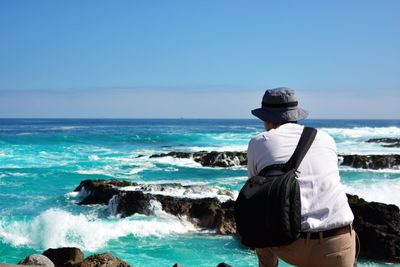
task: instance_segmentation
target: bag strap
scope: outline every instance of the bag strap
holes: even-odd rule
[[[297,170],[302,161],[312,144],[316,136],[317,132],[317,130],[313,128],[309,127],[304,127],[304,129],[301,136],[298,144],[293,154],[287,163],[285,167],[287,171],[292,169]]]
[[[260,171],[258,175],[263,176],[270,170],[275,169],[282,170],[286,172],[293,169],[297,170],[302,161],[312,144],[318,131],[314,128],[308,127],[304,127],[304,128],[299,141],[293,154],[286,164],[275,164],[267,166]]]

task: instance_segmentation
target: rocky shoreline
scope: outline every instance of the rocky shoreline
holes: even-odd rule
[[[29,265],[49,267],[117,267],[133,267],[129,264],[111,253],[94,254],[86,258],[85,259],[84,254],[79,248],[73,247],[64,247],[62,248],[51,248],[45,251],[41,254],[33,254],[27,256],[18,263],[18,265]],[[219,267],[232,267],[225,263],[221,263],[216,266]],[[172,266],[175,267],[183,267],[181,264],[177,263]]]
[[[217,198],[194,198],[174,196],[151,192],[148,185],[142,185],[125,181],[111,180],[84,180],[76,189],[79,193],[81,200],[79,204],[83,205],[92,204],[107,204],[113,213],[125,217],[138,213],[148,215],[153,214],[152,201],[157,201],[165,212],[184,218],[189,221],[197,227],[215,231],[218,234],[227,235],[235,235],[236,227],[233,214],[234,200],[221,201]],[[350,206],[355,216],[354,227],[357,232],[361,242],[361,250],[360,257],[368,259],[389,262],[400,262],[400,214],[398,206],[372,202],[368,202],[356,196],[348,195]],[[157,187],[158,192],[168,191],[169,186],[177,186],[177,184],[164,184]],[[126,186],[133,187],[133,191],[127,191]]]
[[[204,151],[198,152],[173,152],[151,155],[150,158],[170,157],[177,158],[191,159],[205,167],[230,167],[247,166],[247,156],[246,152],[220,152],[214,151],[210,152]],[[339,155],[338,160],[342,166],[348,166],[354,168],[371,169],[375,170],[382,169],[400,169],[400,155],[396,154],[388,155]]]

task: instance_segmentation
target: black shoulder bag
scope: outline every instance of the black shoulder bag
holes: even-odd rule
[[[241,190],[235,203],[234,214],[238,233],[241,239],[242,244],[254,248],[258,248],[287,245],[298,239],[301,228],[301,213],[300,190],[297,179],[297,170],[301,162],[309,149],[315,138],[317,130],[313,128],[305,127],[294,153],[286,164],[276,164],[265,167],[259,174],[250,178],[245,184]],[[271,170],[280,170],[282,174],[277,175],[269,174]]]

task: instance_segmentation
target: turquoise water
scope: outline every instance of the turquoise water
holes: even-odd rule
[[[160,212],[152,216],[135,215],[124,219],[112,217],[106,205],[78,206],[75,194],[71,193],[83,179],[116,179],[137,181],[147,183],[173,182],[217,188],[227,188],[238,191],[246,179],[246,170],[242,168],[205,168],[191,160],[166,158],[149,159],[151,154],[173,151],[245,151],[250,138],[262,130],[262,124],[256,120],[4,120],[0,121],[0,263],[15,263],[30,253],[40,253],[49,247],[74,246],[82,248],[86,255],[108,251],[112,252],[135,266],[171,266],[178,261],[185,266],[215,266],[224,260],[234,266],[258,266],[254,252],[243,247],[231,236],[221,236],[199,229],[182,219]],[[305,124],[325,130],[336,139],[339,154],[400,154],[400,148],[385,148],[377,144],[364,142],[372,137],[400,137],[400,121],[306,120]],[[400,205],[400,170],[388,170],[370,171],[341,168],[341,176],[347,192],[357,194],[369,200]],[[382,266],[385,264],[363,261],[358,266]]]

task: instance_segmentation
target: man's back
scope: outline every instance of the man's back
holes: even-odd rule
[[[353,216],[347,201],[346,196],[340,183],[340,180],[335,142],[329,135],[322,131],[318,131],[317,135],[310,149],[306,155],[299,168],[299,175],[298,179],[301,193],[301,197],[302,231],[313,231],[331,229],[351,224],[353,220]],[[249,178],[257,174],[265,167],[273,164],[286,163],[293,153],[303,130],[303,126],[293,123],[286,123],[275,129],[259,134],[250,141],[248,149],[248,174]]]

